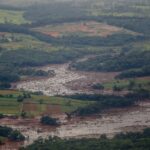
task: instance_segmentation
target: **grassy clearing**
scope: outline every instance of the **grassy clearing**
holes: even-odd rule
[[[0,47],[6,50],[16,50],[21,49],[25,50],[30,49],[35,49],[42,50],[50,52],[53,51],[57,51],[65,49],[66,50],[70,50],[74,48],[78,50],[83,51],[87,53],[97,53],[107,51],[110,49],[114,49],[112,50],[116,51],[120,50],[120,47],[108,47],[90,46],[84,45],[86,46],[74,47],[64,46],[58,45],[54,45],[47,43],[41,41],[37,39],[32,36],[19,33],[8,33],[0,32],[0,43],[1,43]]]
[[[134,44],[134,47],[140,49],[148,51],[150,51],[150,41],[148,40],[149,41],[139,42]]]
[[[10,6],[14,6],[17,7],[15,6],[19,7],[23,7],[32,5],[36,3],[47,3],[50,1],[48,0],[41,0],[43,1],[39,0],[1,0],[1,4]]]
[[[139,14],[131,12],[124,12],[120,13],[116,12],[104,12],[101,10],[102,11],[98,10],[92,10],[91,13],[93,16],[107,16],[120,17],[139,17]]]
[[[60,24],[56,25],[48,25],[43,27],[35,28],[34,30],[41,32],[45,34],[50,35],[54,37],[59,37],[72,35],[87,36],[97,36],[106,37],[106,36],[114,34],[115,33],[126,32],[128,31],[125,31],[121,28],[116,27],[101,23],[93,21],[85,21],[85,22],[67,23]]]
[[[1,38],[0,36],[1,46],[1,47],[7,50],[25,49],[36,49],[48,51],[56,51],[60,49],[61,47],[56,46],[52,46],[52,45],[41,41],[29,35],[22,34],[16,33],[11,33],[13,34],[7,33],[5,33],[5,36]],[[0,34],[4,34],[2,33],[0,33]]]
[[[107,16],[124,17],[143,17],[148,16],[149,18],[150,10],[150,6],[149,8],[150,3],[149,2],[145,0],[137,2],[133,2],[132,0],[131,4],[129,0],[128,2],[122,1],[104,1],[103,3],[100,1],[95,0],[92,4],[90,8],[90,9],[86,10],[90,13],[89,14],[96,16]],[[124,9],[124,8],[126,8],[125,12]],[[112,5],[109,4],[112,3]]]
[[[21,24],[30,23],[30,21],[27,21],[23,16],[24,12],[23,11],[19,11],[5,10],[1,9],[3,10],[0,10],[0,23],[6,23]]]
[[[21,114],[22,107],[24,111],[27,112],[28,116],[35,116],[43,114],[48,112],[49,111],[51,112],[51,110],[47,110],[47,106],[55,107],[59,107],[61,113],[64,112],[68,112],[76,110],[77,108],[84,107],[93,102],[85,101],[73,100],[69,98],[53,97],[43,96],[31,95],[31,98],[26,99],[22,102],[17,102],[17,97],[20,95],[22,95],[22,92],[9,90],[0,90],[0,94],[4,96],[2,97],[0,97],[0,113],[6,114],[19,115]]]
[[[17,100],[13,98],[0,98],[0,113],[6,114],[10,114],[17,115],[20,113],[21,104],[17,102]]]
[[[116,86],[126,90],[128,89],[131,82],[133,83],[134,81],[134,84],[132,88],[134,90],[139,88],[140,87],[144,88],[145,89],[150,90],[150,77],[146,77],[144,78],[138,78],[127,80],[113,80],[112,82],[108,82],[103,84],[106,90],[107,89],[113,89],[114,85],[116,85]]]

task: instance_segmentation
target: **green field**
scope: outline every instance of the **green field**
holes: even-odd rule
[[[131,79],[119,80],[115,80],[111,82],[108,82],[103,84],[106,90],[107,89],[113,89],[114,85],[116,85],[116,86],[121,88],[125,90],[129,90],[128,89],[131,81],[133,85],[134,83],[132,90],[135,90],[139,88],[139,87],[142,88],[147,89],[145,90],[150,90],[150,78],[148,77],[144,77],[146,78],[139,78]]]
[[[150,51],[150,41],[148,40],[149,41],[145,40],[147,41],[135,43],[134,46],[136,48],[148,51]]]
[[[7,10],[0,9],[0,23],[8,23],[17,24],[21,24],[30,23],[30,21],[27,21],[23,16],[24,12],[23,11],[19,11]]]
[[[29,6],[34,4],[37,3],[41,3],[41,0],[1,0],[1,4],[11,6],[17,7],[15,6],[20,7]],[[48,0],[42,0],[42,3],[46,3],[50,1]]]
[[[5,36],[2,38],[0,38],[1,46],[4,49],[8,50],[25,49],[36,49],[48,51],[56,51],[60,49],[60,47],[56,46],[52,46],[51,44],[44,42],[41,41],[29,35],[18,33],[5,33]]]
[[[132,2],[130,1],[122,1],[112,0],[111,3],[113,5],[110,5],[110,1],[109,0],[105,1],[102,2],[102,1],[95,0],[91,5],[91,7],[86,11],[90,12],[88,13],[95,16],[108,16],[125,17],[150,17],[150,6],[149,8],[150,3],[148,1],[144,0],[140,2],[141,1],[136,1],[136,0]],[[123,9],[126,8],[125,10]]]
[[[93,102],[86,101],[74,100],[68,98],[54,97],[43,96],[37,95],[39,96],[31,94],[31,98],[28,98],[23,101],[24,102],[19,102],[17,101],[17,97],[22,94],[22,92],[9,90],[0,90],[0,113],[2,113],[8,115],[20,115],[22,110],[24,110],[30,116],[40,115],[44,113],[54,113],[50,111],[52,110],[48,110],[46,106],[57,107],[60,109],[58,113],[69,112],[76,110],[77,108],[84,107]]]

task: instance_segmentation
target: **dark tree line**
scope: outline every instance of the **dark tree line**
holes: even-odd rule
[[[130,93],[124,96],[106,95],[101,95],[93,94],[89,95],[85,94],[79,94],[67,96],[65,96],[76,100],[90,101],[94,101],[96,103],[94,103],[82,108],[78,108],[78,109],[70,113],[73,116],[85,116],[100,113],[106,110],[113,108],[122,108],[131,106],[135,104],[136,102],[145,100],[150,98],[150,93],[148,91],[141,89],[136,92],[132,93]]]

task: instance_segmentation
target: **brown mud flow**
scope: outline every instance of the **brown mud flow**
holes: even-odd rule
[[[66,120],[65,115],[61,114],[60,115],[54,114],[55,117],[60,118],[62,125],[59,127],[52,127],[44,126],[39,123],[39,118],[31,119],[24,119],[26,120],[20,119],[13,120],[11,119],[4,119],[0,120],[0,124],[10,126],[14,128],[14,129],[18,129],[27,137],[28,137],[24,144],[25,145],[27,145],[33,143],[37,138],[41,137],[46,138],[49,136],[57,136],[63,138],[80,138],[84,137],[89,138],[98,138],[100,135],[105,134],[110,137],[111,137],[120,132],[136,131],[140,131],[146,127],[150,127],[150,104],[149,100],[144,102],[140,103],[137,105],[129,108],[119,109],[113,109],[98,115],[82,118],[78,117],[72,118],[70,121]]]
[[[96,93],[98,94],[102,92],[103,91],[93,89],[92,86],[94,84],[98,83],[111,82],[118,73],[118,72],[103,73],[93,72],[89,72],[70,70],[68,69],[69,65],[69,63],[67,64],[55,65],[51,65],[44,67],[39,68],[42,69],[46,71],[50,70],[54,70],[56,75],[54,77],[50,77],[43,79],[37,79],[24,81],[16,83],[16,88],[19,89],[23,89],[27,91],[30,91],[35,92],[39,91],[44,92],[42,93],[49,96],[62,95],[67,95],[79,93],[85,93],[89,94]],[[104,90],[103,92],[106,94],[111,94],[114,92],[111,90]]]

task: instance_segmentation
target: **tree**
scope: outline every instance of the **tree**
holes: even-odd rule
[[[4,114],[0,113],[0,119],[4,118]]]
[[[12,131],[12,129],[8,127],[6,127],[0,126],[0,136],[4,137],[8,137],[8,136]]]
[[[130,80],[129,82],[128,89],[129,90],[133,89],[135,85],[135,81],[134,80]]]
[[[95,83],[92,87],[93,89],[100,90],[104,90],[104,86],[102,84],[98,83],[96,85]]]
[[[17,101],[19,102],[23,102],[24,98],[24,96],[20,95],[17,97]]]
[[[24,141],[25,139],[25,138],[19,131],[15,130],[14,131],[13,130],[9,136],[9,139],[13,141]]]
[[[55,118],[54,118],[47,116],[43,116],[41,119],[41,123],[45,125],[54,125],[52,126],[58,125],[58,120]]]
[[[23,92],[23,95],[24,99],[27,98],[31,98],[31,97],[30,93],[26,92]]]
[[[0,138],[0,145],[6,144],[5,143],[5,138],[1,137]]]
[[[21,112],[21,117],[24,118],[28,117],[27,116],[27,113],[24,111]]]
[[[113,91],[118,91],[118,92],[122,90],[122,88],[116,85],[113,86]]]

